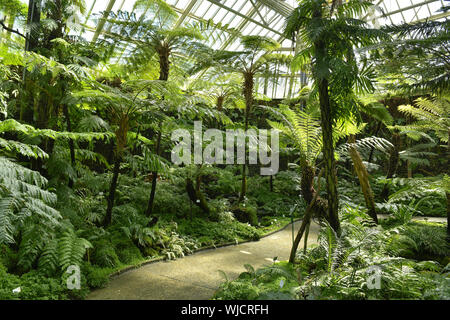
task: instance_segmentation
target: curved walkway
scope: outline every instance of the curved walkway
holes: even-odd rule
[[[290,225],[284,229],[255,242],[251,242],[214,249],[204,250],[177,260],[152,263],[121,274],[111,280],[107,287],[91,292],[87,299],[96,299],[105,300],[114,299],[135,300],[139,299],[162,300],[197,300],[210,299],[224,279],[219,270],[223,271],[229,279],[235,279],[241,273],[245,271],[244,264],[251,264],[255,269],[264,265],[270,265],[275,257],[280,261],[288,259],[292,243],[292,227]],[[313,243],[317,241],[319,226],[312,223],[309,234],[308,243]],[[294,223],[295,235],[300,227],[301,220]]]
[[[251,264],[255,269],[264,265],[270,265],[275,257],[280,261],[288,259],[292,243],[292,226],[290,225],[282,230],[255,242],[251,242],[214,249],[204,250],[177,260],[152,263],[130,271],[125,272],[113,278],[107,287],[91,292],[87,299],[96,300],[197,300],[210,299],[224,279],[219,270],[224,271],[229,280],[237,278],[240,273],[245,271],[244,264]],[[317,242],[319,226],[313,222],[311,226],[308,240],[309,244]],[[445,222],[447,218],[424,218],[430,221]],[[296,235],[302,221],[298,221],[293,224]],[[422,217],[415,217],[414,220],[425,219]],[[303,240],[299,247],[303,248]]]

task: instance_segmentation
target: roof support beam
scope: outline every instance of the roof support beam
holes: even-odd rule
[[[436,2],[436,0],[427,0],[420,3],[417,3],[400,9],[387,12],[377,17],[374,19],[387,17],[394,14],[401,13],[407,10],[414,9],[414,8],[429,4],[429,3]]]
[[[99,36],[103,29],[107,19],[114,5],[116,0],[110,0],[97,26],[97,28],[92,40],[93,44],[97,40]]]
[[[250,21],[251,20],[245,19],[237,26],[236,31],[236,33],[229,38],[226,42],[224,42],[220,49],[220,50],[224,50],[239,36],[241,31],[247,26]],[[247,17],[252,18],[256,13],[256,11],[257,7],[260,7],[260,3],[256,5],[258,6],[253,8],[248,12],[246,14]]]
[[[450,11],[446,11],[448,12],[445,12],[435,15],[425,18],[414,21],[414,23],[418,23],[426,21],[432,21],[448,17],[450,16]]]
[[[282,33],[269,27],[270,26],[265,25],[262,23],[251,18],[250,18],[244,14],[241,13],[233,9],[226,6],[220,2],[216,0],[206,0],[222,8],[231,12],[260,26],[264,28],[268,29],[273,32],[281,36],[282,36]]]
[[[184,21],[191,11],[194,6],[197,2],[199,0],[191,0],[176,23],[175,27],[179,27]]]
[[[258,2],[259,2],[270,8],[276,12],[286,17],[290,16],[293,11],[296,8],[294,8],[288,4],[281,1],[267,0],[258,0]]]
[[[268,26],[268,24],[265,20],[263,16],[261,14],[259,10],[259,6],[258,8],[253,0],[250,0],[251,3],[255,9],[257,13],[263,22],[264,24]]]

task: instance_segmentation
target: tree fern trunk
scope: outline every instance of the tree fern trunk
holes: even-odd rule
[[[325,173],[328,207],[328,220],[332,228],[339,234],[340,226],[338,214],[338,200],[337,183],[336,168],[334,154],[334,150],[332,130],[332,124],[333,122],[331,112],[331,108],[328,87],[328,81],[325,79],[321,79],[318,83],[321,117],[321,123],[323,139],[323,151],[325,166]]]
[[[314,190],[313,183],[315,172],[314,168],[311,166],[306,164],[302,166],[301,177],[301,182],[300,184],[302,197],[303,197],[307,205],[309,205],[313,199],[314,196],[316,191]]]
[[[317,76],[318,72],[318,68],[323,67],[324,64],[328,66],[328,60],[327,44],[323,39],[319,39],[314,42],[314,53],[315,63],[313,67],[319,94],[319,100],[321,116],[321,122],[323,142],[324,173],[325,173],[328,207],[328,220],[332,228],[339,234],[340,232],[340,226],[338,214],[338,201],[337,180],[335,160],[334,155],[333,132],[333,118],[329,90],[329,83],[327,78]],[[324,16],[321,8],[316,8],[312,14],[312,17],[320,19]]]
[[[245,118],[244,129],[246,135],[249,125],[249,118],[251,110],[253,103],[253,93],[254,81],[252,73],[244,73],[244,84],[243,91],[245,99],[246,104],[245,113]],[[247,163],[247,151],[245,156],[244,163],[242,167],[242,179],[241,190],[238,202],[242,202],[246,196],[247,186],[247,179],[246,175]]]
[[[194,184],[192,179],[187,177],[186,182],[186,189],[189,197],[192,202],[200,208],[204,212],[209,215],[210,213],[210,209],[206,200],[206,199],[201,191],[201,176],[197,176],[196,182],[196,186],[194,188]]]
[[[170,57],[170,49],[166,46],[162,46],[156,49],[159,55],[160,72],[159,80],[163,81],[167,81],[169,76],[170,66],[169,55]],[[150,195],[148,205],[146,211],[146,215],[149,216],[153,214],[153,208],[155,195],[156,191],[157,181],[157,175],[158,175],[157,171],[152,171],[152,183]],[[155,153],[159,156],[160,152],[160,148],[162,129],[160,124],[160,128],[157,135],[157,140]]]
[[[296,253],[302,237],[305,232],[304,252],[306,250],[307,244],[307,239],[309,231],[310,222],[314,214],[316,209],[319,209],[316,205],[317,200],[319,196],[314,188],[313,184],[315,173],[315,169],[311,166],[306,163],[302,164],[301,188],[301,192],[302,196],[307,204],[307,206],[302,222],[301,226],[294,241],[293,245],[291,249],[290,257],[289,262],[294,263]]]
[[[156,193],[157,179],[158,174],[157,171],[153,171],[152,174],[152,183],[150,195],[146,213],[147,216],[151,216],[153,213],[153,209],[155,194]],[[160,152],[161,134],[161,129],[158,131],[155,154],[159,156]]]
[[[110,225],[112,221],[112,212],[117,184],[118,179],[120,170],[121,158],[119,155],[116,155],[114,167],[113,171],[113,175],[110,186],[109,194],[107,200],[107,207],[106,214],[104,222],[104,227],[106,227]]]
[[[313,212],[313,203],[310,203],[307,208],[305,214],[303,218],[302,223],[295,239],[293,245],[291,249],[289,261],[290,263],[294,263],[295,261],[295,256],[302,237],[311,220]]]
[[[169,58],[170,54],[170,50],[171,49],[166,46],[162,46],[158,48],[157,49],[159,56],[160,71],[159,80],[166,81],[168,80],[170,68],[170,63]]]
[[[348,143],[350,144],[349,153],[351,157],[353,162],[354,168],[358,176],[359,181],[364,197],[368,210],[368,214],[372,217],[374,221],[378,224],[377,214],[376,214],[374,198],[373,192],[370,185],[369,179],[369,175],[365,166],[364,165],[360,155],[356,148],[354,146],[356,140],[354,135],[350,135],[348,139]]]

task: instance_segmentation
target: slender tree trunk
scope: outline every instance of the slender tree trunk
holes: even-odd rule
[[[72,132],[72,128],[70,116],[68,108],[66,104],[63,105],[63,110],[64,116],[66,119],[66,123],[68,132]],[[75,158],[74,143],[72,139],[71,140],[70,138],[68,142],[70,151],[71,163],[72,167],[76,166],[75,165]],[[73,186],[74,182],[70,177],[69,179],[68,185],[71,189]]]
[[[194,184],[192,178],[187,178],[186,181],[186,189],[189,197],[192,202],[200,208],[204,212],[209,215],[211,211],[206,200],[206,199],[201,191],[201,175],[199,174],[196,178],[196,184],[194,188]]]
[[[252,73],[244,73],[244,86],[243,91],[245,99],[246,104],[245,113],[245,118],[244,129],[246,135],[249,125],[249,118],[251,110],[253,103],[253,93],[254,81]],[[246,196],[247,188],[247,179],[246,175],[247,163],[247,151],[246,153],[245,160],[242,169],[242,179],[241,190],[238,202],[242,202]]]
[[[306,230],[305,239],[304,250],[306,250],[307,242],[307,238],[309,231],[310,222],[315,211],[318,207],[316,206],[316,202],[319,195],[314,188],[313,184],[315,173],[315,169],[311,166],[306,163],[302,165],[301,188],[301,192],[302,196],[307,204],[307,208],[303,217],[301,226],[294,241],[293,245],[291,249],[290,257],[289,262],[294,263],[296,253],[302,237]],[[321,176],[319,175],[319,181]],[[318,183],[320,184],[320,180]]]
[[[223,110],[223,105],[225,100],[225,96],[223,95],[219,95],[217,98],[217,111],[222,112]],[[221,128],[221,122],[217,119],[213,121],[213,124],[215,124],[216,128],[220,130]]]
[[[157,178],[158,174],[157,171],[153,171],[152,174],[152,183],[150,195],[146,213],[147,216],[151,216],[153,212],[154,199],[155,197],[157,182]],[[155,154],[159,156],[160,152],[161,136],[161,129],[158,131]]]
[[[325,173],[328,207],[328,220],[332,228],[338,233],[340,232],[340,224],[338,214],[338,199],[337,182],[336,167],[334,155],[334,150],[332,128],[333,121],[331,113],[331,108],[328,87],[328,81],[324,79],[320,79],[318,84],[321,115],[321,123],[323,138],[323,151],[325,166]]]
[[[363,163],[362,159],[359,153],[354,145],[356,140],[354,135],[350,135],[348,139],[349,146],[349,153],[351,157],[353,162],[354,168],[358,176],[359,181],[364,197],[368,209],[368,213],[374,220],[378,225],[378,221],[376,212],[373,192],[370,185],[369,179],[369,175],[366,168]]]
[[[447,241],[450,245],[450,192],[446,191],[447,207]],[[447,154],[447,171],[449,167],[450,169],[450,130],[449,128],[448,135]]]
[[[223,106],[225,98],[225,96],[221,95],[217,97],[217,109],[220,113],[223,109]]]
[[[307,250],[307,245],[308,241],[309,231],[311,223],[309,222],[306,227],[304,241],[304,246],[303,253],[306,254]]]
[[[321,115],[321,122],[323,141],[323,156],[325,164],[325,172],[328,207],[328,220],[332,228],[339,234],[340,232],[340,226],[338,212],[338,197],[337,184],[336,165],[334,155],[333,132],[333,118],[329,90],[329,81],[325,78],[318,78],[316,80],[319,93],[319,99]],[[322,39],[317,39],[314,44],[314,53],[316,61],[315,69],[317,65],[324,63],[327,58],[327,43]],[[322,12],[320,8],[312,13],[313,18],[322,18]]]
[[[170,66],[169,55],[170,57],[170,49],[166,46],[162,46],[156,49],[159,55],[160,72],[159,80],[163,81],[167,81],[169,76]],[[155,194],[156,193],[157,179],[158,174],[157,171],[152,171],[152,183],[149,200],[146,212],[146,215],[149,216],[153,214],[153,209]],[[157,139],[155,151],[156,155],[160,156],[160,145],[161,143],[162,127],[160,123],[158,134],[157,132]]]
[[[294,241],[293,245],[291,249],[289,261],[290,263],[294,263],[295,262],[295,258],[296,252],[301,240],[302,236],[310,222],[312,217],[312,209],[313,203],[311,203],[307,208],[305,214],[303,218],[302,223]]]
[[[106,214],[104,222],[104,227],[106,227],[110,225],[112,221],[112,210],[114,205],[114,201],[120,169],[121,160],[121,156],[117,154],[116,155],[115,162],[114,164],[113,175],[110,186],[109,194],[107,200],[107,207]]]

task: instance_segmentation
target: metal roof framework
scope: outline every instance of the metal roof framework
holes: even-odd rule
[[[230,50],[240,50],[239,35],[258,35],[270,37],[281,43],[281,52],[289,52],[294,50],[292,41],[284,37],[282,33],[285,21],[297,4],[297,0],[165,0],[179,15],[177,26],[201,20],[212,20],[215,24],[219,24],[225,29],[218,29],[210,34],[207,40],[208,44],[215,49]],[[375,8],[362,18],[376,26],[390,24],[411,23],[426,20],[447,19],[450,12],[440,12],[439,9],[450,4],[448,0],[374,0]],[[91,5],[86,22],[94,31],[93,39],[97,38],[103,31],[105,24],[102,18],[98,19],[98,14],[104,11],[104,18],[111,11],[131,11],[135,1],[126,0],[87,0]],[[259,91],[273,97],[285,97],[300,87],[299,80],[294,80],[289,70],[280,68],[276,80],[268,92],[267,83],[261,83],[258,87]],[[261,78],[261,82],[267,81]],[[97,12],[97,16],[92,15]]]
[[[281,52],[289,52],[294,50],[292,41],[283,36],[284,23],[287,18],[297,5],[299,0],[165,0],[179,15],[176,25],[189,24],[200,20],[207,21],[211,20],[215,24],[220,24],[223,28],[215,30],[207,36],[207,42],[212,48],[226,50],[240,50],[239,35],[257,35],[266,36],[276,40],[281,43]],[[448,19],[450,10],[446,12],[438,11],[446,5],[450,7],[450,0],[372,0],[376,7],[362,18],[376,26],[388,24],[399,24],[404,22],[411,23],[426,20]],[[135,0],[85,0],[88,9],[84,21],[85,27],[80,35],[89,40],[95,40],[102,34],[107,34],[111,27],[105,20],[111,11],[116,12],[120,10],[132,12]],[[272,89],[272,97],[286,96],[286,91],[291,92],[298,84],[292,80],[292,76],[288,70],[279,69],[278,83]],[[29,0],[20,0],[27,4]],[[126,52],[126,48],[124,48],[121,56]]]
[[[283,51],[289,50],[292,46],[291,40],[284,38],[282,32],[285,21],[295,7],[298,0],[165,0],[180,15],[177,25],[197,20],[212,20],[215,24],[219,24],[237,32],[228,32],[224,31],[218,32],[209,39],[209,44],[216,48],[231,50],[235,50],[239,47],[236,34],[268,36],[282,43]],[[374,24],[379,25],[390,24],[409,23],[428,19],[432,20],[446,18],[450,15],[450,11],[446,12],[437,11],[446,4],[450,5],[449,0],[375,0],[375,10],[363,17]],[[93,39],[97,38],[104,30],[105,23],[103,18],[98,19],[98,15],[103,12],[107,15],[109,11],[116,11],[121,10],[132,11],[134,0],[86,0],[90,9],[85,22],[91,26],[90,31],[95,28]]]

